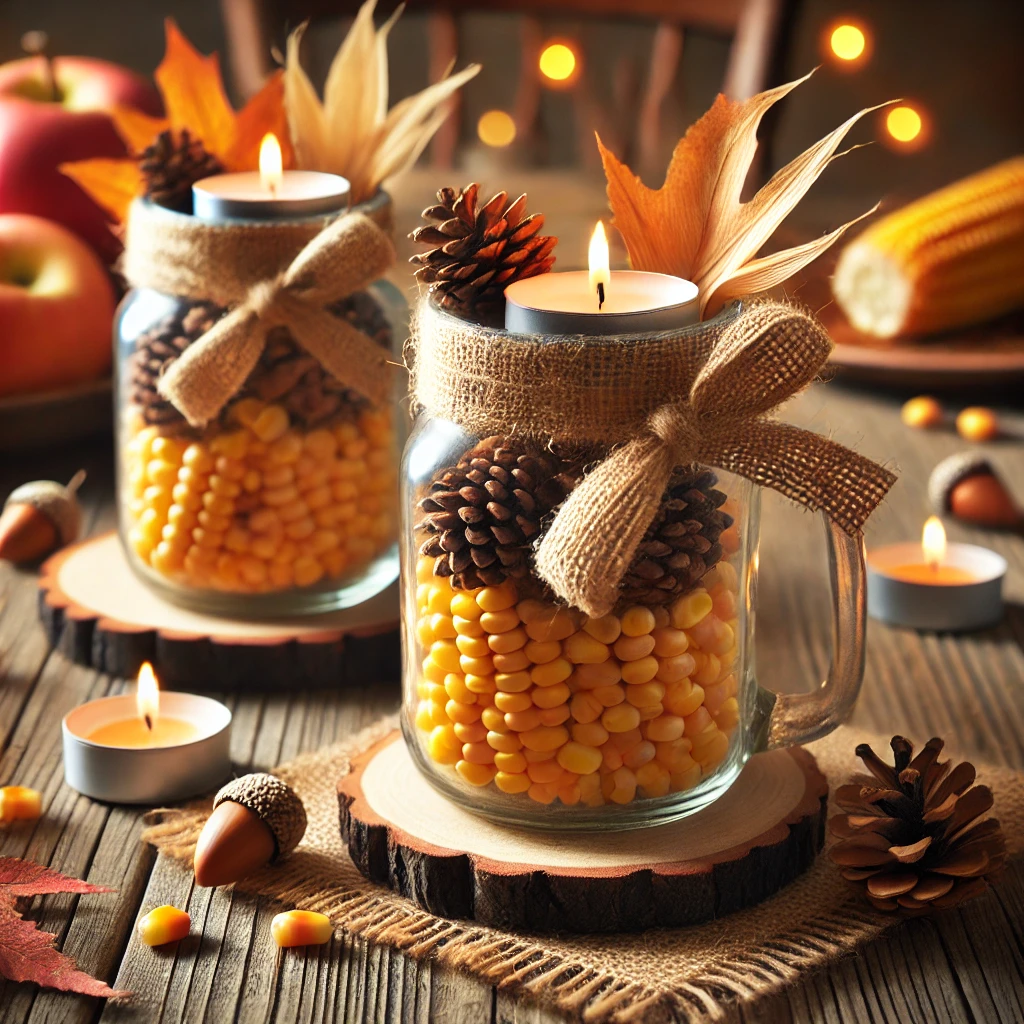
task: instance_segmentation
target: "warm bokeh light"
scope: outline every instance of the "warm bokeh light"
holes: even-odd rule
[[[947,544],[945,531],[941,520],[935,516],[931,516],[925,522],[922,535],[922,547],[925,563],[932,567],[936,568],[944,562],[946,556]]]
[[[273,192],[280,186],[283,175],[283,168],[282,153],[279,141],[273,133],[266,133],[262,139],[259,154],[259,168],[261,184],[263,188]]]
[[[886,129],[891,138],[900,143],[909,143],[918,139],[923,129],[923,121],[919,112],[909,105],[900,105],[891,109],[886,116]]]
[[[845,22],[835,27],[831,33],[829,43],[831,51],[835,56],[844,61],[854,61],[861,57],[866,50],[867,42],[865,33],[860,27]]]
[[[608,242],[603,222],[599,220],[596,226],[591,239],[588,252],[589,286],[591,294],[598,296],[598,286],[603,284],[605,291],[610,285],[610,259]]]
[[[542,74],[547,78],[556,82],[564,82],[571,78],[576,69],[577,61],[576,56],[572,48],[564,43],[550,43],[544,47],[539,60],[539,67]]]
[[[477,130],[480,141],[490,147],[505,147],[512,143],[516,136],[516,128],[514,120],[507,112],[500,110],[490,110],[483,114],[478,121]]]
[[[151,731],[159,716],[159,687],[152,667],[149,662],[144,662],[140,667],[137,679],[136,703],[139,716]]]

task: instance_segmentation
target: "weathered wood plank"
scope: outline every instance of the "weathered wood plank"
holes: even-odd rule
[[[275,904],[228,891],[192,890],[190,874],[153,856],[138,844],[137,812],[95,805],[66,790],[60,773],[59,718],[80,700],[120,689],[123,683],[68,666],[60,656],[52,656],[34,619],[35,583],[32,574],[0,566],[0,778],[42,788],[48,815],[43,822],[0,831],[0,854],[26,855],[121,890],[118,896],[43,899],[29,911],[93,972],[139,992],[134,1004],[104,1009],[101,1019],[134,1023],[160,1019],[186,1021],[496,1021],[552,1024],[560,1017],[468,977],[346,937],[321,950],[278,954],[268,935]],[[1013,865],[995,894],[933,922],[917,921],[781,995],[753,1006],[727,1008],[726,1019],[771,1024],[784,1021],[1007,1021],[1024,1018],[1024,869]],[[878,731],[906,731],[919,741],[934,733],[946,736],[959,753],[1024,767],[1024,616],[1012,608],[1006,625],[972,636],[927,636],[871,624],[864,689],[855,720]],[[819,678],[827,662],[828,613],[820,541],[803,543],[814,527],[807,515],[769,494],[765,501],[758,651],[762,680],[787,689],[805,689]],[[927,512],[923,483],[936,460],[965,446],[953,434],[909,432],[899,425],[897,401],[833,388],[813,389],[790,407],[790,418],[820,429],[833,424],[837,438],[879,458],[899,462],[904,477],[868,528],[869,545],[915,536]],[[240,770],[269,766],[350,733],[396,703],[397,691],[370,689],[342,693],[232,697],[235,720],[232,755]],[[0,988],[0,1022],[86,1021],[97,1014],[96,1002],[10,985]],[[192,911],[196,934],[174,952],[140,947],[133,930],[138,910],[171,901]],[[952,527],[949,535],[994,547],[1010,561],[1009,597],[1024,600],[1024,550],[1017,539]],[[49,457],[45,470],[35,462],[0,468],[0,490],[33,476],[68,477],[84,457],[67,451]],[[85,496],[95,524],[112,523],[107,456],[85,453],[92,474]],[[1020,443],[993,446],[994,458],[1024,487],[1024,457]],[[1009,427],[1024,435],[1024,416],[1010,414]]]
[[[473,977],[435,964],[431,971],[429,1018],[432,1024],[476,1024],[492,1020],[494,1015],[495,995],[493,989]],[[536,1008],[526,1005],[522,1005],[517,1008],[514,1020],[531,1024],[548,1024],[542,1019],[531,1015]]]

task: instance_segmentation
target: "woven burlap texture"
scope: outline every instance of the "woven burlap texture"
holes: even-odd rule
[[[158,390],[193,426],[202,427],[239,391],[260,358],[269,330],[285,326],[295,341],[317,359],[332,376],[376,404],[387,400],[394,380],[386,351],[348,322],[331,314],[326,307],[360,290],[384,274],[395,262],[395,251],[384,229],[361,212],[349,212],[331,221],[309,223],[243,222],[210,224],[137,200],[129,214],[123,272],[133,287],[144,287],[198,301],[208,301],[231,310],[185,351],[159,380]]]
[[[617,601],[619,585],[655,515],[674,467],[699,462],[740,474],[811,509],[823,511],[845,531],[855,536],[896,479],[890,471],[820,435],[775,421],[770,415],[780,404],[811,383],[824,366],[832,346],[826,331],[808,312],[768,299],[734,307],[712,320],[675,333],[597,338],[551,336],[540,339],[480,327],[444,313],[426,299],[419,304],[407,353],[416,403],[434,416],[453,421],[475,436],[517,433],[558,443],[607,446],[611,452],[588,472],[556,514],[536,551],[535,568],[560,599],[596,618],[609,613]]]
[[[826,965],[894,925],[897,919],[873,910],[841,880],[837,869],[822,855],[808,873],[766,903],[698,927],[609,936],[525,936],[432,916],[407,900],[362,878],[344,851],[339,833],[337,782],[349,769],[350,759],[396,727],[395,719],[384,719],[345,743],[302,756],[273,770],[297,791],[305,803],[310,826],[293,856],[238,883],[240,889],[278,899],[285,905],[329,914],[336,928],[420,957],[430,957],[592,1023],[652,1024],[681,1019],[704,1023],[721,1018],[725,1002],[750,1000],[779,991],[803,973]],[[1024,850],[1024,774],[1004,768],[978,765],[979,781],[991,786],[1011,857]],[[196,839],[209,810],[207,806],[153,813],[144,838],[165,854],[190,865]],[[862,741],[884,751],[889,740],[841,726],[835,733],[809,746],[832,787],[864,769],[852,751]]]

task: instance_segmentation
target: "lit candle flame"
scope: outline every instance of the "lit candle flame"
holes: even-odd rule
[[[138,714],[151,732],[154,727],[159,716],[159,692],[158,683],[150,662],[144,662],[140,667],[137,680],[137,686],[136,699]]]
[[[922,548],[925,561],[927,565],[936,570],[941,566],[945,559],[947,546],[946,535],[943,525],[939,518],[931,515],[924,524],[922,539]]]
[[[596,292],[598,299],[598,310],[603,306],[606,296],[606,289],[610,285],[609,254],[609,248],[603,222],[599,220],[596,226],[590,242],[588,258],[589,272],[589,287],[592,294]]]
[[[271,193],[275,194],[282,181],[283,173],[283,165],[281,148],[277,137],[272,133],[266,133],[261,142],[259,156],[259,168],[261,185]]]

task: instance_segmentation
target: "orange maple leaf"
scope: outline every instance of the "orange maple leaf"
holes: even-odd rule
[[[769,108],[803,82],[810,75],[739,102],[719,95],[712,106],[687,132],[675,148],[662,188],[649,189],[597,139],[607,180],[609,204],[634,268],[680,276],[698,284],[702,314],[712,313],[734,297],[773,288],[825,250],[858,218],[809,243],[755,259],[758,251],[838,152],[838,147],[853,125],[874,107],[858,112],[777,172],[748,202],[741,201],[741,192],[755,152],[757,127]]]
[[[131,201],[143,193],[144,183],[137,159],[161,132],[170,129],[176,133],[186,130],[231,172],[257,169],[259,146],[265,134],[272,132],[281,144],[284,168],[295,166],[284,103],[282,71],[275,72],[239,113],[233,109],[226,95],[217,54],[203,55],[190,43],[171,18],[165,20],[166,52],[154,76],[163,98],[166,116],[158,119],[126,107],[117,107],[109,114],[131,157],[124,160],[90,159],[62,164],[60,170],[70,177],[117,221],[124,221]]]
[[[115,223],[123,222],[133,199],[142,194],[143,184],[141,171],[133,159],[93,158],[59,165],[59,170],[77,183],[108,215]]]

